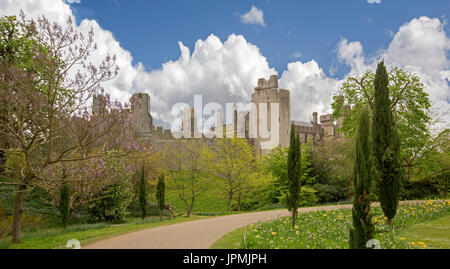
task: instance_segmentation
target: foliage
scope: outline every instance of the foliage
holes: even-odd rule
[[[147,185],[146,183],[145,170],[143,165],[141,168],[141,174],[139,184],[139,202],[140,206],[141,218],[143,219],[146,217],[147,213]]]
[[[263,172],[270,175],[275,178],[266,190],[266,199],[268,204],[276,204],[282,202],[286,202],[286,195],[288,192],[287,167],[287,160],[289,148],[276,147],[268,154],[264,157]],[[302,178],[300,182],[312,186],[315,184],[318,177],[314,170],[313,150],[311,142],[310,140],[301,147]]]
[[[396,124],[393,115],[391,103],[389,96],[388,77],[383,61],[378,64],[376,75],[374,81],[374,106],[372,130],[373,136],[373,144],[376,172],[376,177],[378,182],[380,205],[389,221],[393,219],[396,213],[399,199],[399,194],[402,178],[400,155],[400,143],[396,128]]]
[[[289,148],[276,147],[268,154],[264,158],[264,172],[274,177],[275,179],[271,185],[267,189],[267,199],[270,204],[276,204],[280,202],[282,197],[287,193],[288,180],[287,179],[287,157]]]
[[[205,146],[202,141],[198,139],[188,140],[180,139],[172,143],[165,145],[164,152],[165,152],[164,159],[167,171],[168,171],[170,181],[175,188],[179,199],[183,201],[186,211],[187,216],[190,217],[194,207],[194,203],[205,190],[208,177],[201,171],[203,167],[204,163],[201,155]]]
[[[428,94],[424,91],[424,87],[419,76],[407,72],[397,67],[392,67],[387,75],[390,105],[401,145],[400,146],[402,164],[406,169],[406,179],[408,180],[414,176],[414,172],[411,168],[415,167],[421,159],[427,158],[427,152],[432,149],[430,127],[438,121],[432,119],[431,103]],[[368,106],[371,108],[371,117],[374,113],[375,107],[375,92],[374,90],[376,74],[369,70],[362,76],[352,76],[348,77],[341,88],[334,96],[334,101],[332,105],[334,119],[343,118],[342,125],[340,131],[351,137],[355,136],[358,123],[357,117],[363,107]]]
[[[68,221],[70,214],[70,190],[66,183],[64,182],[63,181],[62,186],[60,191],[59,208],[62,222],[62,226],[64,230],[66,229]]]
[[[370,189],[373,177],[372,158],[371,153],[370,132],[370,126],[368,110],[367,107],[361,111],[357,137],[356,138],[356,156],[354,168],[353,182],[354,190],[352,213],[353,226],[350,227],[349,246],[353,249],[365,249],[368,241],[373,238],[374,232],[374,226],[372,222],[371,202],[369,197]]]
[[[38,230],[40,226],[45,224],[45,219],[43,219],[41,215],[37,213],[32,213],[34,214],[24,214],[23,219],[22,228],[26,231],[34,231]],[[8,216],[6,216],[0,217],[0,238],[4,237],[10,234],[12,230],[13,218],[12,214]]]
[[[292,229],[295,225],[298,212],[299,202],[301,186],[302,166],[301,159],[301,146],[300,142],[299,135],[295,133],[294,125],[292,122],[291,128],[290,141],[290,145],[288,153],[287,166],[288,192],[286,198],[286,204],[288,209],[292,214]]]
[[[245,238],[245,245],[242,241],[239,248],[260,249],[345,249],[349,247],[349,235],[348,230],[344,228],[352,226],[352,214],[351,209],[338,209],[340,210],[328,211],[322,210],[300,214],[299,219],[293,231],[288,217],[279,218],[273,221],[254,224],[247,226]],[[416,224],[436,219],[450,214],[450,202],[430,201],[426,202],[401,204],[397,215],[392,224],[395,228],[394,230],[389,226],[387,220],[378,206],[373,209],[373,222],[377,231],[375,237],[380,243],[381,249],[386,249],[427,248],[426,238],[419,244],[397,235],[404,229]]]
[[[110,172],[109,175],[114,178],[113,183],[102,190],[97,199],[89,208],[90,218],[90,222],[103,222],[120,223],[125,222],[125,218],[129,215],[128,207],[131,203],[133,199],[133,186],[131,181],[133,174],[133,168],[130,168],[123,159],[113,158],[106,159],[106,164]]]
[[[165,207],[165,188],[164,175],[160,175],[158,179],[158,181],[156,189],[156,197],[158,204],[160,216],[161,221],[162,219],[162,214]]]
[[[1,140],[1,155],[13,146],[23,152],[24,164],[22,173],[15,173],[11,178],[16,186],[16,193],[13,232],[14,242],[20,242],[20,231],[24,201],[24,194],[28,188],[43,179],[41,173],[50,166],[66,162],[73,162],[93,158],[98,151],[93,154],[86,149],[93,146],[97,140],[104,139],[105,145],[100,149],[107,149],[114,144],[111,133],[117,131],[117,126],[126,125],[128,117],[119,103],[111,103],[108,96],[105,100],[104,115],[91,115],[88,101],[92,96],[103,91],[102,83],[111,79],[118,74],[115,57],[106,56],[97,67],[91,63],[91,54],[97,49],[93,37],[94,33],[92,28],[87,37],[78,32],[69,18],[64,26],[51,22],[43,16],[36,20],[27,20],[23,12],[19,19],[12,17],[2,17],[0,25],[2,33],[9,33],[0,39],[0,49],[2,53],[0,60],[0,88],[1,126],[0,130]],[[116,147],[130,146],[123,144]],[[3,166],[1,171],[8,170]],[[124,134],[125,138],[131,137]]]
[[[222,187],[224,197],[227,199],[227,211],[231,211],[231,204],[233,200],[236,200],[238,209],[239,211],[241,201],[248,192],[247,192],[253,184],[251,179],[256,177],[255,173],[259,170],[260,163],[248,142],[242,138],[225,138],[221,139],[217,139],[214,145],[210,148],[205,148],[202,154],[206,172],[215,177],[221,178],[225,180],[225,183]]]
[[[312,142],[313,141],[309,140],[301,147],[301,157],[302,173],[301,180],[302,184],[313,185],[316,183],[316,178],[317,176],[313,173],[312,152]]]
[[[317,205],[318,201],[317,193],[318,191],[312,187],[308,186],[302,186],[301,189],[299,197],[299,206],[302,207]]]

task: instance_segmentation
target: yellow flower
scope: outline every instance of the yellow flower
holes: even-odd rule
[[[324,217],[328,216],[326,215],[328,214],[323,214]]]
[[[298,229],[295,233],[298,235],[299,233]]]
[[[385,220],[387,220],[387,217],[384,217]]]
[[[404,237],[402,237],[398,239],[402,240],[406,240],[406,238]]]
[[[294,229],[298,229],[298,226],[296,225],[295,224]]]
[[[425,244],[420,246],[423,248],[426,248],[427,246]]]
[[[276,232],[272,232],[272,235],[276,236],[274,235],[278,234]]]

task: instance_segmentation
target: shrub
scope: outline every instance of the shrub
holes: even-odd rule
[[[318,192],[313,187],[307,186],[302,186],[301,188],[299,202],[299,206],[312,206],[317,204],[319,199],[318,198],[316,194]]]
[[[33,231],[39,228],[39,226],[44,224],[45,222],[40,214],[35,213],[33,214],[25,214],[24,212],[22,219],[22,229],[25,231]],[[12,228],[13,220],[13,216],[6,216],[8,217],[4,217],[0,218],[0,238],[6,236],[11,232]]]
[[[95,202],[93,207],[91,207],[89,211],[90,213],[89,221],[94,223],[98,222],[102,222],[121,223],[125,222],[125,218],[129,215],[128,207],[132,201],[133,193],[133,186],[129,180],[121,180],[109,187],[104,190],[101,195],[103,198]]]
[[[437,190],[435,182],[434,181],[429,179],[424,179],[426,180],[414,181],[404,181],[403,183],[403,187],[401,195],[401,199],[408,200],[423,199],[438,196],[438,190]]]
[[[314,185],[314,189],[317,190],[317,194],[318,202],[321,203],[326,203],[338,201],[339,199],[338,188],[337,190],[336,186],[318,183]]]

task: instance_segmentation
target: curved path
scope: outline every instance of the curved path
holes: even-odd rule
[[[231,215],[215,217],[201,220],[191,221],[137,231],[95,242],[83,247],[83,249],[207,249],[216,241],[226,234],[246,225],[262,221],[266,221],[291,214],[285,209],[277,210]],[[320,210],[334,210],[344,208],[351,208],[351,205],[341,205],[337,206],[327,206],[304,208],[299,208],[299,213]]]

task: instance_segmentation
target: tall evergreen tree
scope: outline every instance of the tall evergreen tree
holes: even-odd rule
[[[66,173],[64,169],[62,179],[63,180],[60,192],[59,209],[61,217],[63,229],[65,230],[67,226],[68,221],[70,214],[70,191],[66,181]]]
[[[373,238],[374,230],[374,225],[372,222],[372,218],[369,195],[369,191],[373,175],[372,170],[370,134],[369,112],[366,107],[362,112],[360,116],[358,131],[355,144],[356,154],[353,179],[354,193],[352,213],[353,221],[353,227],[350,228],[350,239],[349,244],[351,249],[361,249],[365,248],[368,241]]]
[[[165,188],[164,175],[160,175],[158,179],[158,182],[156,188],[156,196],[158,203],[160,218],[160,222],[162,219],[163,211],[165,207]]]
[[[392,111],[388,85],[389,83],[387,72],[383,60],[378,65],[374,82],[374,94],[373,131],[374,151],[377,181],[379,192],[380,205],[390,224],[396,213],[398,205],[401,180],[400,144]]]
[[[146,216],[147,212],[147,189],[145,177],[145,172],[144,165],[142,165],[141,172],[140,180],[139,185],[139,201],[140,205],[141,217],[143,220]]]
[[[298,211],[301,186],[301,158],[300,141],[299,137],[295,132],[294,126],[292,123],[291,127],[290,140],[290,145],[288,153],[287,165],[288,169],[287,173],[288,183],[288,193],[286,198],[286,202],[288,209],[292,214],[292,228],[294,229],[296,221],[298,215]]]

